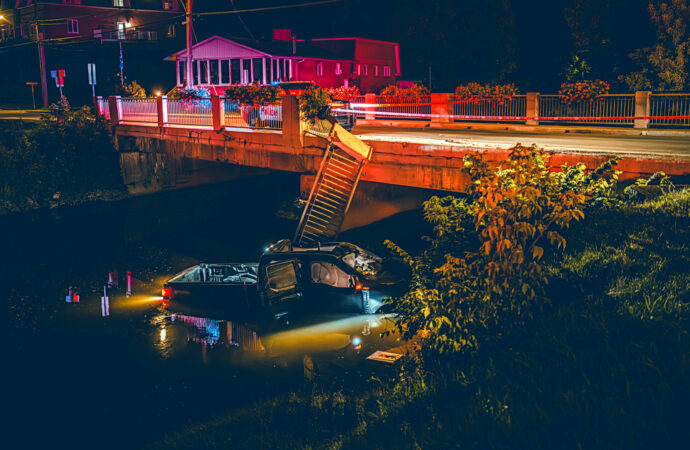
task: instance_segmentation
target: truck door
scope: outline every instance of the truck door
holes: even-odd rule
[[[327,259],[319,260],[309,260],[309,279],[307,291],[307,298],[306,307],[318,311],[340,313],[361,313],[363,310],[362,293],[356,290],[357,279],[356,275],[347,271],[333,261]]]
[[[272,261],[265,266],[265,283],[264,290],[270,306],[271,312],[275,314],[294,311],[302,308],[302,290],[300,280],[300,264],[297,259],[290,260]]]

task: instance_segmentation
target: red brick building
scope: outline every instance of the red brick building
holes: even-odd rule
[[[213,36],[193,46],[192,50],[193,68],[193,85],[212,88],[238,83],[243,84],[254,82],[269,84],[278,81],[311,81],[322,87],[358,86],[361,92],[375,92],[395,82],[400,75],[399,48],[397,43],[358,38],[341,38],[304,40],[296,39],[289,30],[274,30],[272,41],[260,43],[229,39],[218,36]],[[184,86],[186,78],[185,72],[187,53],[184,48],[165,59],[176,62],[175,74],[178,86]]]
[[[0,74],[0,82],[9,88],[2,95],[9,97],[19,92],[22,102],[28,100],[26,82],[41,82],[38,46],[39,40],[44,50],[49,102],[53,102],[59,94],[50,75],[51,70],[62,69],[66,71],[64,93],[72,103],[90,103],[86,64],[95,63],[97,67],[97,93],[113,94],[120,82],[120,47],[122,48],[125,83],[137,80],[148,90],[168,87],[174,81],[163,74],[165,65],[160,60],[184,43],[183,11],[178,0],[2,0],[2,14],[7,19],[0,22],[0,48],[5,64],[15,69]],[[10,98],[1,101],[16,101]]]

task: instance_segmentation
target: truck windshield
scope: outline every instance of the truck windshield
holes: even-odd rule
[[[353,251],[346,253],[341,259],[348,265],[367,278],[372,279],[377,277],[381,272],[383,268],[382,265],[382,258],[374,254],[353,245]]]

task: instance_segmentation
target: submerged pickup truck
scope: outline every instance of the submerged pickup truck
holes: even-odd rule
[[[262,314],[276,318],[288,313],[304,312],[355,313],[368,314],[383,312],[384,298],[402,294],[407,286],[408,272],[404,264],[396,260],[386,260],[353,244],[342,242],[335,242],[307,248],[293,247],[289,240],[285,239],[269,247],[257,263],[200,264],[189,268],[169,279],[163,286],[164,304],[171,309],[200,310]]]

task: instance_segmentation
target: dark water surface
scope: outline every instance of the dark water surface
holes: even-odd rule
[[[305,382],[302,354],[334,354],[333,360],[346,362],[348,353],[366,350],[354,349],[351,336],[362,334],[373,350],[380,346],[373,337],[386,321],[383,317],[321,318],[299,328],[265,336],[252,325],[214,317],[172,315],[161,308],[159,294],[162,282],[176,272],[201,261],[256,261],[266,244],[293,235],[296,223],[275,216],[281,203],[298,196],[299,180],[295,175],[273,174],[252,179],[69,209],[56,209],[0,218],[0,284],[8,313],[6,326],[9,351],[4,362],[6,400],[3,406],[10,448],[31,448],[43,445],[59,448],[137,448],[181,427],[299,386]],[[386,237],[410,243],[419,232],[419,213],[415,211],[346,233],[340,238],[374,248]],[[101,317],[100,299],[109,270],[119,270],[120,289],[110,289],[110,318]],[[69,285],[80,288],[80,304],[64,303]],[[124,295],[124,271],[130,270],[135,280],[131,298]]]

